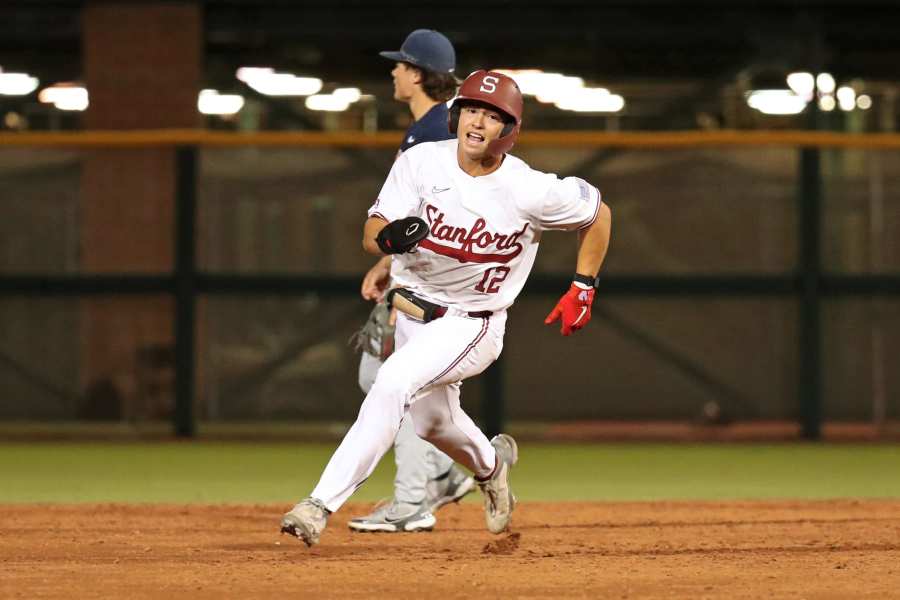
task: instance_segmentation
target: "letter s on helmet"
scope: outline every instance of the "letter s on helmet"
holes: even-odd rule
[[[469,75],[461,85],[458,96],[454,100],[450,110],[449,127],[451,133],[456,134],[457,132],[461,106],[467,102],[476,102],[485,104],[495,108],[509,117],[510,122],[506,123],[499,137],[488,144],[488,153],[498,156],[508,152],[516,141],[522,122],[523,99],[520,89],[513,79],[506,75],[494,71],[478,70]]]

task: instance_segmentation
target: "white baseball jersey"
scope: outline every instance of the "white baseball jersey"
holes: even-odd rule
[[[500,311],[510,306],[522,289],[534,263],[541,231],[550,229],[575,230],[589,226],[597,217],[601,201],[599,190],[577,177],[561,179],[555,175],[535,170],[516,157],[507,154],[498,170],[484,176],[472,177],[460,168],[457,158],[457,139],[423,143],[409,149],[397,158],[377,200],[367,213],[390,221],[418,215],[429,224],[430,232],[413,253],[393,255],[391,274],[395,285],[408,288],[432,301],[466,311]]]

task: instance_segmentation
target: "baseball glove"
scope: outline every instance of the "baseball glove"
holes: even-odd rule
[[[390,324],[390,307],[385,303],[377,303],[371,312],[364,326],[350,337],[349,343],[354,346],[355,350],[365,352],[377,358],[383,362],[391,355],[394,349],[394,338],[395,326]]]
[[[390,222],[380,230],[376,237],[376,242],[384,254],[394,254],[411,252],[429,233],[429,228],[426,222],[418,217],[412,216]]]

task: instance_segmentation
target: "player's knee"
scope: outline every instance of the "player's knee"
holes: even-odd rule
[[[398,402],[387,396],[377,394],[375,389],[373,388],[364,400],[360,408],[358,420],[369,422],[377,422],[387,424],[393,429],[399,428],[404,412],[403,404]]]
[[[409,377],[403,368],[399,368],[390,362],[386,362],[378,371],[375,377],[372,386],[373,391],[377,390],[379,394],[385,396],[402,397],[405,402],[409,393],[409,388],[411,384]]]
[[[409,389],[410,383],[407,378],[384,366],[378,373],[367,395],[367,402],[370,398],[391,410],[397,410],[401,417],[409,401]]]
[[[437,438],[439,438],[444,428],[444,420],[438,417],[430,415],[424,415],[414,414],[414,423],[416,434],[421,438],[427,441],[431,441]]]

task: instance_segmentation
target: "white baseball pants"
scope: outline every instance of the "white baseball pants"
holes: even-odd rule
[[[396,468],[394,483],[394,498],[400,502],[416,504],[423,502],[427,495],[427,482],[446,474],[454,464],[451,458],[417,435],[411,415],[407,414],[403,419],[393,445]],[[366,352],[362,352],[359,369],[359,384],[365,393],[369,392],[383,363],[380,359]]]
[[[369,476],[395,439],[404,416],[408,414],[418,435],[482,478],[489,475],[495,466],[495,452],[487,438],[460,406],[459,382],[485,370],[501,353],[507,313],[501,312],[486,318],[473,318],[451,314],[426,324],[398,314],[395,342],[397,349],[384,363],[362,405],[356,421],[345,436],[326,467],[311,496],[322,501],[331,512],[336,511]]]

